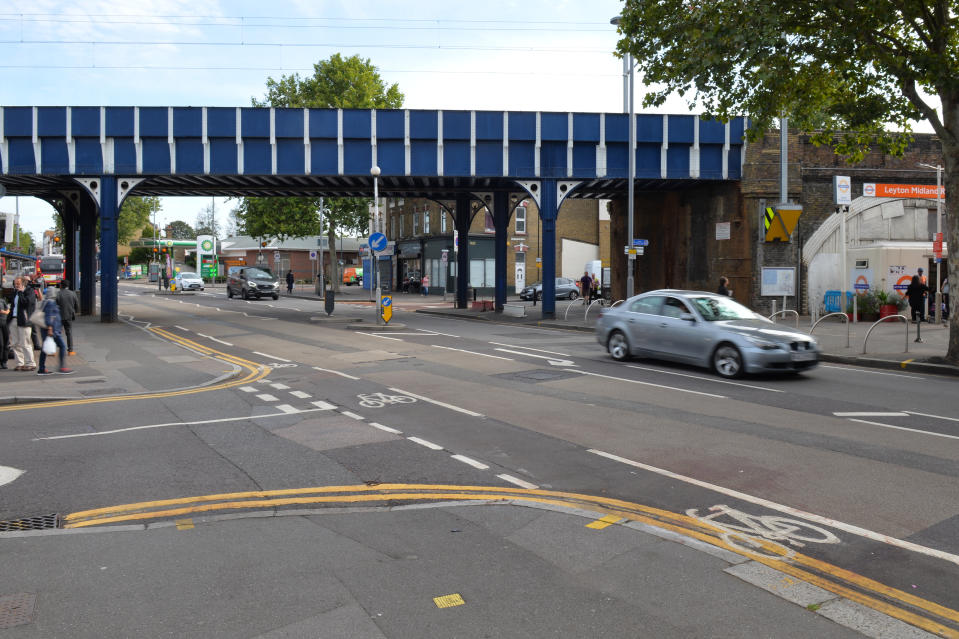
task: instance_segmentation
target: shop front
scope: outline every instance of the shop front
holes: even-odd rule
[[[397,269],[395,282],[399,291],[408,292],[418,292],[422,275],[422,262],[423,248],[420,240],[399,242],[396,246],[396,263]]]

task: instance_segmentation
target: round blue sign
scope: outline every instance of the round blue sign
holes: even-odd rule
[[[381,251],[385,249],[387,245],[387,237],[382,233],[377,232],[372,234],[369,239],[369,245],[372,250],[377,252]]]

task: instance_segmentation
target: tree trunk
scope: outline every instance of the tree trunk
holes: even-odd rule
[[[328,276],[331,283],[331,289],[336,293],[340,293],[340,286],[341,278],[336,249],[336,234],[332,224],[330,224],[328,230],[328,239],[330,259],[330,266]]]
[[[956,202],[959,198],[959,140],[955,137],[942,140],[944,172],[943,180],[945,188],[943,230],[943,234],[949,250],[947,268],[947,273],[951,291],[954,291],[959,281],[959,207]],[[957,307],[956,295],[951,292],[949,312],[949,339],[946,357],[952,364],[959,364],[959,315],[956,311]],[[952,124],[953,135],[959,135],[959,115],[953,109]],[[950,120],[946,120],[948,126]]]

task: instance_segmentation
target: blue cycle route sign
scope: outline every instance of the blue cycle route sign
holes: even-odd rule
[[[376,252],[379,252],[383,250],[387,247],[388,240],[385,234],[377,232],[372,234],[369,239],[369,245],[372,250]]]

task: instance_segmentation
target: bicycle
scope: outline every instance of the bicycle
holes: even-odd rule
[[[791,547],[802,548],[807,543],[821,543],[838,544],[841,540],[830,531],[802,521],[776,515],[751,515],[724,505],[716,505],[709,508],[712,514],[700,516],[697,509],[688,509],[685,514],[702,522],[707,523],[723,531],[719,536],[729,545],[749,553],[776,559],[784,559],[795,555],[793,550],[780,542],[787,542]],[[733,519],[736,523],[716,521],[723,516]]]
[[[359,402],[360,406],[368,408],[380,408],[387,405],[398,404],[406,404],[415,402],[416,398],[402,395],[389,395],[382,393],[373,393],[369,394],[358,394]]]

